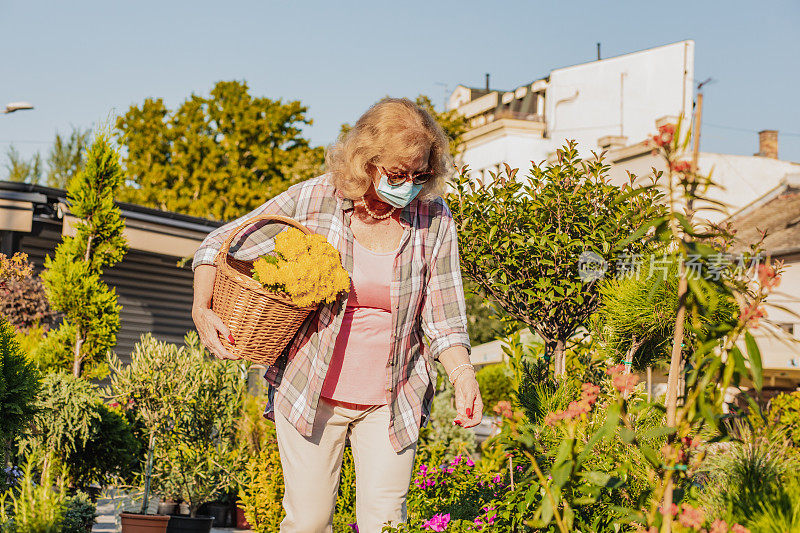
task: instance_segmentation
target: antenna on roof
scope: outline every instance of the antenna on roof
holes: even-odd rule
[[[491,74],[487,73],[485,75],[485,85],[486,91],[489,91],[490,89],[490,75]]]
[[[599,42],[596,43],[597,51],[597,60],[601,60],[601,43]]]

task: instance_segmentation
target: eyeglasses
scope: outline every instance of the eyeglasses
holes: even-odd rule
[[[434,177],[434,173],[432,171],[428,170],[415,173],[409,172],[393,172],[389,171],[383,167],[379,167],[382,173],[386,175],[388,184],[392,186],[398,186],[407,181],[411,181],[416,185],[420,185],[424,184]]]

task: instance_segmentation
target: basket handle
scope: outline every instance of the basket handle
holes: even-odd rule
[[[309,229],[300,223],[288,217],[280,215],[263,214],[254,217],[245,221],[229,233],[217,255],[227,255],[230,247],[234,239],[239,233],[244,228],[261,221],[278,222],[295,228],[308,235],[312,233]]]

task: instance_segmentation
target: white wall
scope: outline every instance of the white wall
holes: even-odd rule
[[[693,97],[694,41],[683,41],[676,43],[612,58],[556,70],[551,73],[546,95],[545,114],[549,136],[559,146],[565,138],[575,138],[579,143],[582,154],[597,148],[597,139],[606,135],[625,135],[631,143],[639,142],[654,132],[656,119],[665,116],[690,115]]]
[[[492,169],[499,163],[502,169],[504,161],[513,168],[519,168],[518,177],[527,176],[531,160],[539,162],[546,159],[550,149],[550,144],[549,140],[521,134],[512,134],[485,142],[472,147],[464,153],[462,158],[463,164],[467,164],[472,171],[479,171],[486,168]]]

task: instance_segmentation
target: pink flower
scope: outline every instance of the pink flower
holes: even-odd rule
[[[625,365],[621,364],[620,364],[607,368],[606,372],[608,375],[613,376],[622,373],[625,369]]]
[[[466,464],[470,467],[474,466],[474,461],[468,456],[467,455]]]
[[[493,477],[493,482],[496,483],[500,483],[502,480],[502,476],[499,474],[498,474]]]
[[[681,525],[688,528],[701,528],[705,520],[705,513],[700,509],[695,508],[688,504],[684,503],[681,508],[682,511],[678,519]]]
[[[728,524],[724,520],[718,519],[713,522],[711,526],[710,533],[728,533]]]
[[[670,507],[670,513],[673,517],[677,515],[679,510],[676,504],[672,503]],[[662,515],[665,514],[663,508],[664,507],[660,505],[659,510],[662,514]]]
[[[638,376],[634,374],[629,374],[627,375],[618,375],[613,378],[613,383],[615,387],[619,392],[624,393],[632,391],[639,380]]]
[[[731,533],[750,533],[749,529],[739,524],[734,524],[731,529]]]
[[[450,520],[450,513],[446,514],[436,514],[423,524],[424,528],[439,532],[445,531]]]

